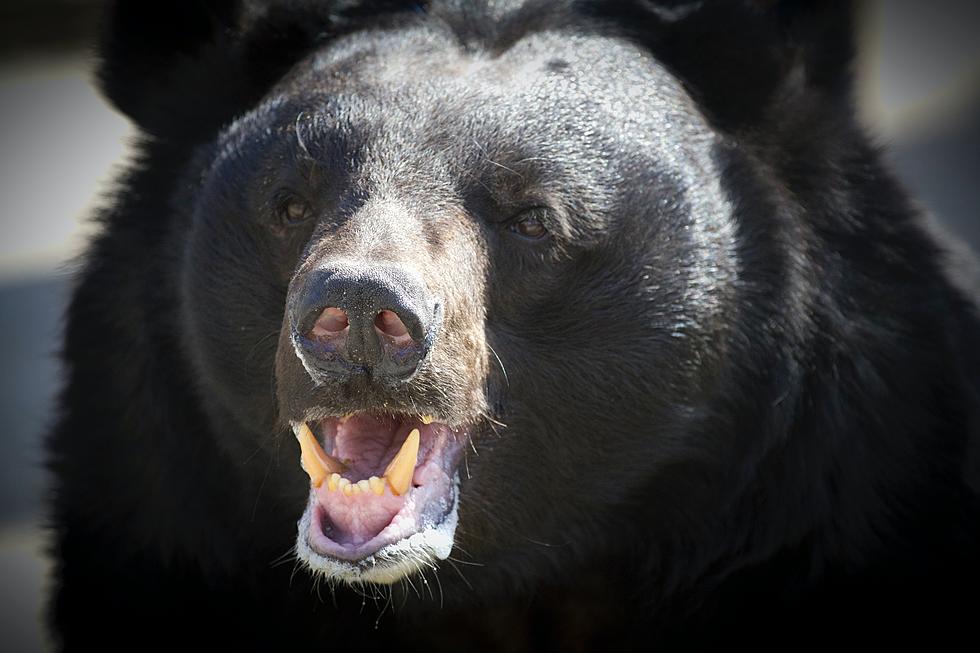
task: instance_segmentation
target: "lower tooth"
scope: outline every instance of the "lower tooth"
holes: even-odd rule
[[[365,493],[372,491],[368,480],[360,480],[357,484],[359,490]]]
[[[342,477],[338,473],[334,473],[329,476],[327,483],[329,491],[334,491],[338,489],[338,484]]]

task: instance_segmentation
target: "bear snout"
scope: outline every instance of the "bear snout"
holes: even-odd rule
[[[411,378],[425,359],[438,335],[441,324],[441,302],[427,289],[423,280],[409,269],[393,264],[359,263],[327,263],[318,266],[291,284],[286,304],[295,353],[315,382],[347,380],[357,376],[366,376],[379,381],[402,381]]]

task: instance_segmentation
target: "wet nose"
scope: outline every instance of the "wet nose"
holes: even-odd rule
[[[319,380],[362,374],[389,380],[407,379],[412,376],[426,356],[438,332],[441,313],[439,304],[429,295],[421,278],[408,270],[392,265],[328,266],[315,269],[288,299],[288,306],[296,350],[308,371]]]

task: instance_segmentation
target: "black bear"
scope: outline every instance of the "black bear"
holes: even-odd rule
[[[185,2],[115,4],[109,9],[100,50],[102,89],[141,129],[137,151],[105,211],[80,275],[65,324],[66,383],[47,454],[57,482],[50,513],[57,565],[50,614],[57,641],[68,649],[208,647],[273,650],[294,646],[395,646],[405,650],[570,650],[737,645],[790,648],[962,636],[977,617],[980,540],[980,324],[969,267],[905,195],[853,117],[851,8],[843,2],[466,1],[333,0]]]

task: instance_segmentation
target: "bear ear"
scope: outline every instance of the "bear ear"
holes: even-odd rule
[[[656,57],[681,79],[718,125],[724,128],[737,128],[763,120],[789,99],[813,98],[815,92],[825,99],[849,103],[851,86],[850,66],[854,55],[853,30],[853,3],[846,0],[642,0],[632,2],[605,4],[602,12],[624,10],[619,24],[654,53]]]
[[[186,0],[173,0],[169,2],[132,2],[117,0],[106,9],[99,48],[100,62],[98,78],[105,96],[145,131],[163,137],[178,132],[192,139],[204,128],[222,120],[241,96],[247,93],[248,80],[240,60],[242,54],[236,27],[242,7],[232,0],[220,0],[209,3]]]
[[[416,8],[417,3],[394,0],[328,0],[316,2],[305,0],[169,0],[165,2],[136,2],[116,0],[106,10],[99,50],[100,64],[97,76],[106,97],[143,130],[159,137],[194,141],[202,139],[259,100],[290,67],[319,44],[368,20],[369,16]]]

